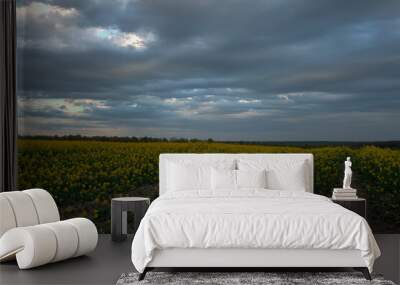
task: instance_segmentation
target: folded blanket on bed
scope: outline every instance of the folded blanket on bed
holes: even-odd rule
[[[297,249],[359,249],[367,267],[372,271],[374,260],[380,256],[380,252],[369,226],[364,218],[332,202],[326,197],[305,192],[249,189],[238,191],[222,193],[218,196],[204,194],[200,196],[196,191],[186,191],[185,195],[172,193],[163,195],[154,201],[141,222],[132,244],[132,261],[137,270],[141,273],[151,260],[155,249],[176,248],[271,248],[278,249],[282,248]]]

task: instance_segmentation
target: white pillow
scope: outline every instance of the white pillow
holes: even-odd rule
[[[256,171],[256,170],[260,171],[266,168],[267,187],[268,189],[277,190],[300,191],[305,191],[308,184],[308,181],[306,176],[307,170],[305,161],[297,161],[277,159],[261,160],[254,160],[242,159],[238,161],[238,166],[239,170]]]
[[[211,173],[212,188],[214,191],[223,190],[227,190],[231,191],[236,189],[236,170],[226,169],[220,169],[212,168]]]
[[[306,192],[305,164],[301,163],[302,164],[298,164],[291,168],[285,169],[285,171],[281,171],[276,169],[272,169],[267,171],[267,177],[268,185],[267,183],[269,189],[279,190],[300,191]]]
[[[206,166],[185,165],[169,162],[167,165],[168,169],[168,173],[167,184],[168,191],[179,191],[202,190],[206,189],[207,190],[211,189],[211,168]]]
[[[237,186],[239,189],[242,188],[267,188],[267,172],[264,168],[263,170],[238,170],[236,171],[237,179]]]

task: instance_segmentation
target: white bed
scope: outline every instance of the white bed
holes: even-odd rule
[[[361,269],[367,279],[372,269],[374,261],[381,254],[366,220],[356,214],[332,202],[328,198],[313,194],[313,154],[161,154],[160,159],[160,197],[153,202],[141,223],[132,243],[132,262],[143,278],[147,270],[156,267],[329,267],[352,267]],[[260,167],[269,169],[273,175],[266,180],[275,180],[274,188],[291,187],[294,190],[247,188],[222,191],[192,190],[174,191],[171,187],[171,179],[177,180],[181,177],[171,175],[171,163],[186,166],[217,167],[233,161],[233,169],[253,170]],[[183,168],[181,179],[187,178]]]

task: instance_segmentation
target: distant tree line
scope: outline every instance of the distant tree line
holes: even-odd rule
[[[278,146],[294,146],[308,148],[330,146],[347,146],[356,148],[360,148],[366,146],[373,146],[391,148],[400,148],[400,141],[238,141],[234,142],[230,141],[225,143],[230,143],[252,145]]]
[[[147,137],[149,136],[139,137],[131,136],[127,137],[111,136],[93,136],[71,135],[58,136],[58,135],[51,136],[37,135],[34,136],[28,135],[19,136],[19,139],[44,140],[71,140],[80,141],[78,140],[97,141],[122,142],[179,142],[183,143],[194,142],[206,142],[211,143],[215,142],[222,143],[236,144],[276,146],[299,146],[307,148],[308,147],[337,146],[363,147],[368,145],[381,147],[396,148],[400,148],[400,141],[371,141],[367,142],[359,141],[242,141],[244,140],[236,141],[217,141],[211,138],[206,139],[190,138],[178,138],[174,137],[168,138]]]
[[[212,138],[205,139],[189,138],[177,138],[175,137],[167,138],[147,137],[149,136],[142,137],[138,137],[132,136],[128,137],[110,136],[92,136],[72,135],[68,135],[60,136],[56,135],[52,136],[38,135],[30,136],[32,135],[27,135],[21,136],[21,135],[17,138],[21,139],[42,140],[73,140],[78,141],[82,140],[93,141],[130,142],[186,142],[184,143],[191,142],[215,142]]]

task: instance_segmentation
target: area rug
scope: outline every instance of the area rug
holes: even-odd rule
[[[144,280],[138,282],[138,273],[132,273],[122,274],[116,284],[119,285],[138,285],[155,284],[160,285],[169,284],[173,285],[196,284],[230,285],[243,284],[289,285],[300,284],[311,284],[344,285],[357,284],[396,285],[392,281],[384,280],[382,276],[378,275],[373,275],[373,281],[366,280],[361,273],[357,272],[268,272],[148,272]]]

